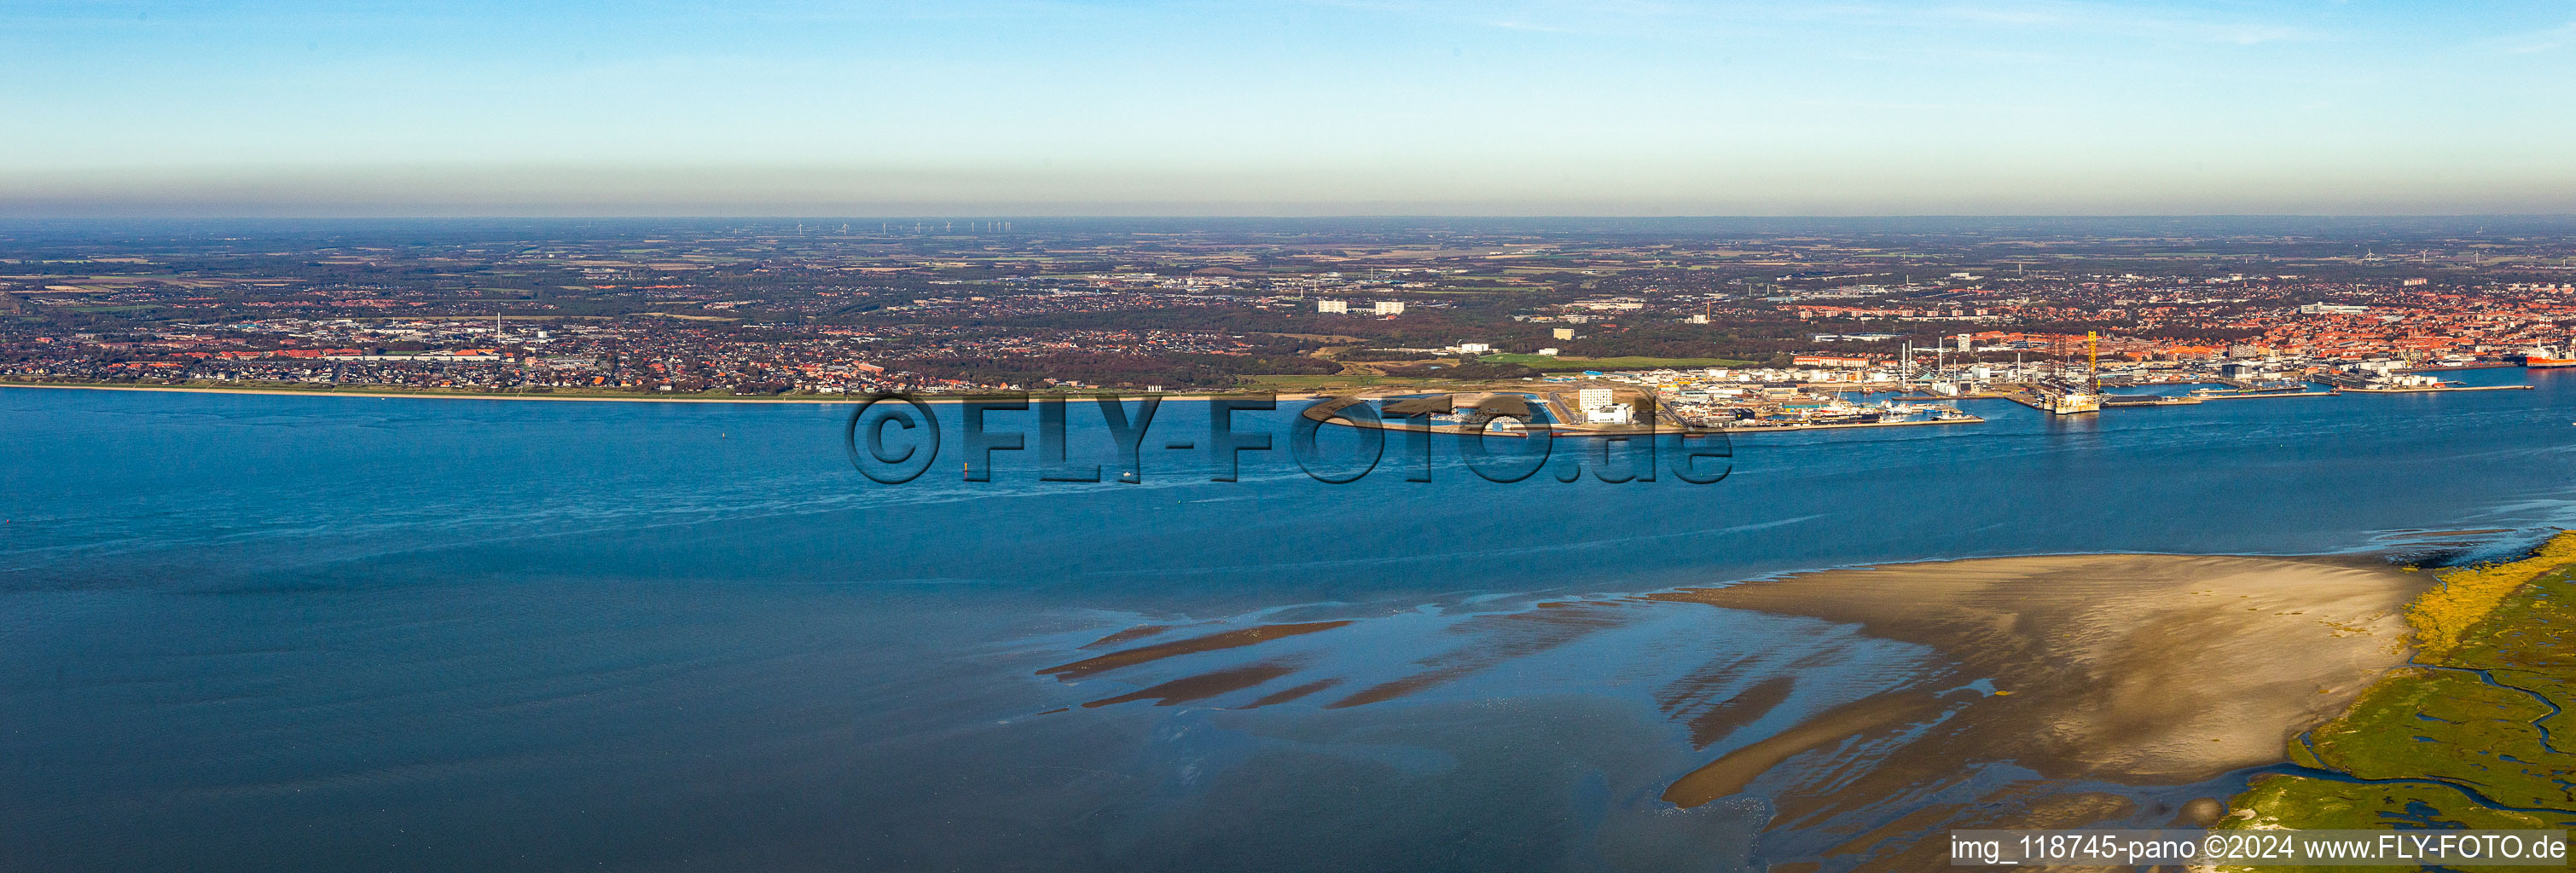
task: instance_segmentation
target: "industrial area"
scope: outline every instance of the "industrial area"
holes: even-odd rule
[[[2472,385],[2442,377],[2447,372],[2507,368],[2551,369],[2575,364],[2545,347],[2489,359],[2323,361],[2281,356],[2192,361],[2103,361],[2097,352],[2076,360],[1997,363],[1949,359],[1953,349],[1908,350],[1897,360],[1848,367],[1772,369],[1713,368],[1594,372],[1439,393],[1396,387],[1363,392],[1350,399],[1379,401],[1384,426],[1426,426],[1435,431],[1521,435],[1539,431],[1558,436],[1619,435],[1651,430],[1747,432],[1977,423],[1986,419],[1961,409],[1958,400],[2003,399],[2052,415],[2094,415],[2110,410],[2199,404],[2212,401],[2314,399],[2343,395],[2530,390],[2530,384]],[[1319,417],[1348,406],[1329,406]]]

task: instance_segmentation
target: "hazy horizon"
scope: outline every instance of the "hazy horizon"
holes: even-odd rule
[[[1457,2],[976,2],[927,7],[811,0],[643,4],[376,3],[359,12],[315,0],[108,4],[40,0],[0,10],[0,109],[20,135],[0,140],[0,216],[400,217],[1075,216],[1297,216],[2546,215],[2576,213],[2576,95],[2570,85],[2576,11],[2545,2],[2428,9],[2391,3],[1984,0],[1939,6],[1542,0],[1498,6]]]

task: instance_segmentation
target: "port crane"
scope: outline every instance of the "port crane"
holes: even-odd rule
[[[2098,372],[2098,332],[2088,331],[2086,339],[2088,355],[2088,387],[2090,392],[2096,395],[2101,394],[2101,384]]]

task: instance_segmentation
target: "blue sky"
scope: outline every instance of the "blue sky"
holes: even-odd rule
[[[19,214],[1554,214],[2347,213],[2576,212],[2576,5],[2553,3],[2231,2],[1694,3],[1581,0],[1510,2],[572,2],[224,0],[161,3],[10,0],[0,7],[0,208]]]

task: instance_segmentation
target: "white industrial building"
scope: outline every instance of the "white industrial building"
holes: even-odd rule
[[[1604,388],[1584,388],[1578,390],[1578,401],[1579,411],[1587,424],[1631,424],[1634,419],[1632,406],[1616,403],[1614,389]]]

